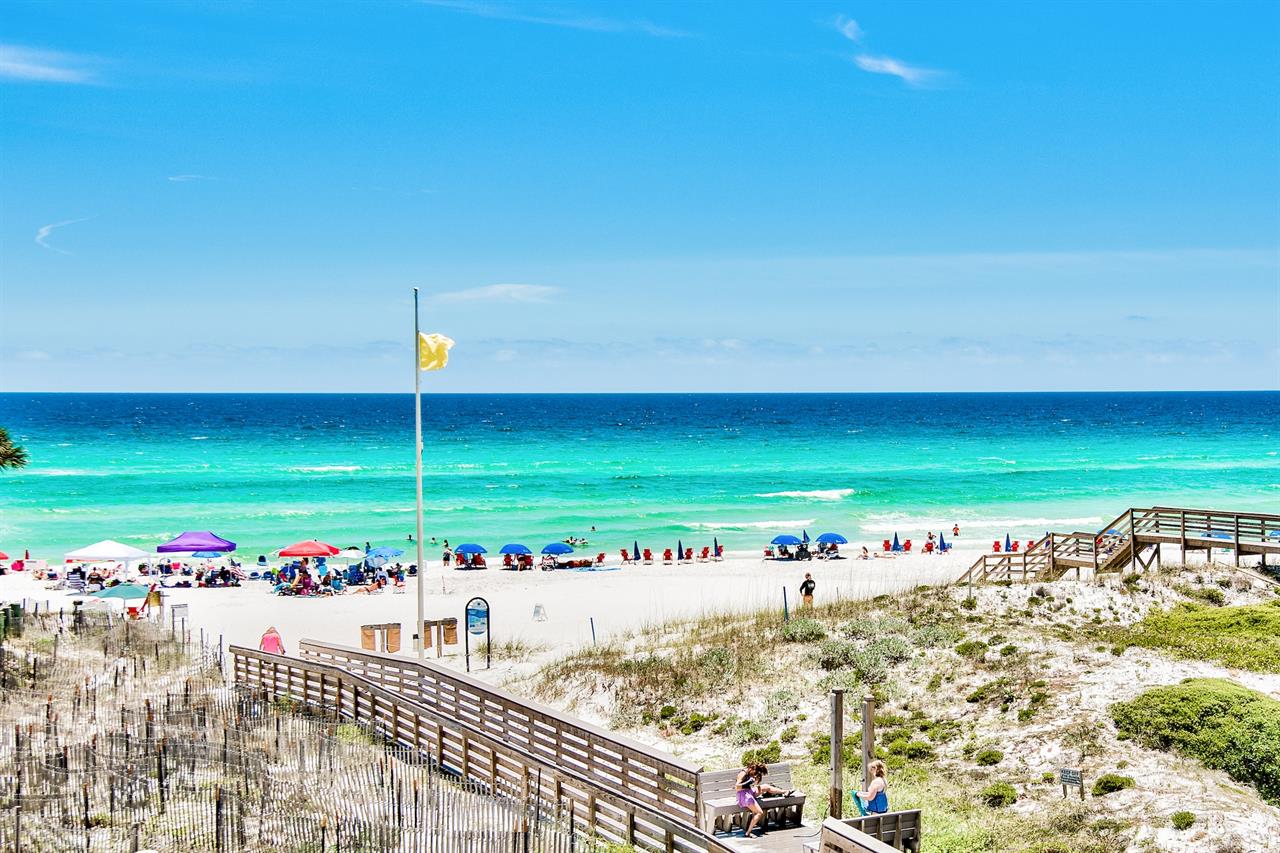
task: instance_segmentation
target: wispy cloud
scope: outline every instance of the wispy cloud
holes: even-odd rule
[[[692,33],[659,25],[644,19],[622,19],[577,15],[537,5],[521,5],[487,2],[480,0],[419,0],[425,5],[469,15],[499,20],[537,24],[604,33],[639,33],[655,37],[678,38],[690,37]]]
[[[442,293],[435,296],[437,302],[481,302],[534,303],[546,302],[559,292],[559,288],[543,285],[521,284],[498,284]]]
[[[0,79],[34,82],[84,84],[95,82],[95,73],[90,67],[91,61],[83,57],[67,53],[25,47],[9,44],[0,44]]]
[[[73,254],[69,251],[58,248],[49,244],[47,240],[55,230],[69,225],[81,222],[86,221],[89,217],[74,219],[48,224],[41,227],[37,230],[35,237],[35,242],[42,247],[65,255]]]
[[[834,24],[837,30],[849,40],[856,43],[860,43],[864,37],[864,32],[856,20],[842,14],[838,14],[834,20]]]
[[[909,86],[918,88],[937,82],[943,75],[942,71],[911,65],[899,59],[887,56],[873,56],[866,53],[853,57],[856,65],[863,70],[872,73],[896,76]]]
[[[180,174],[178,175],[168,176],[167,180],[171,182],[188,182],[207,181],[218,180],[215,178],[197,174]]]

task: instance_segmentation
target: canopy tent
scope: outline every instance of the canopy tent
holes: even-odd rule
[[[141,584],[129,584],[125,583],[109,587],[89,594],[89,597],[104,599],[133,599],[146,598],[152,587]]]
[[[790,534],[780,534],[770,541],[772,545],[786,545],[793,546],[802,544],[802,540],[800,538]]]
[[[283,557],[323,557],[334,556],[339,553],[339,549],[331,545],[315,540],[308,540],[296,543],[280,550],[279,555]]]
[[[839,545],[848,544],[848,540],[842,535],[837,533],[830,532],[823,533],[818,536],[816,541],[823,544],[835,544]]]
[[[159,553],[227,552],[236,550],[236,543],[218,536],[209,531],[186,531],[168,542],[162,544],[155,549]]]
[[[147,558],[149,553],[113,540],[104,540],[65,554],[65,558],[69,561],[97,562],[104,561],[123,562],[127,563]]]
[[[549,544],[543,548],[541,553],[545,555],[561,555],[573,553],[574,549],[567,544],[558,542]]]
[[[509,543],[502,546],[499,553],[505,555],[509,554],[515,556],[531,555],[532,551],[525,545],[517,543]]]

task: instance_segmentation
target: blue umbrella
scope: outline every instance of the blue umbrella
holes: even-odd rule
[[[565,543],[550,543],[542,549],[542,554],[561,555],[572,553],[574,549]]]
[[[503,546],[500,550],[499,554],[522,555],[531,555],[532,551],[525,545],[516,543],[510,543]]]
[[[891,551],[898,552],[903,550],[899,542],[899,538],[897,532],[895,531],[891,547]]]
[[[801,540],[793,535],[789,534],[782,534],[775,537],[770,543],[774,545],[796,545],[803,544]]]
[[[637,562],[640,558],[640,550],[638,544],[638,539],[633,542],[632,560]]]
[[[191,557],[208,559],[213,558],[219,558],[224,556],[224,552],[216,551],[197,551],[190,554]]]
[[[836,544],[840,545],[849,543],[846,538],[838,533],[829,532],[821,534],[817,537],[817,542],[824,544]]]
[[[123,600],[145,598],[150,590],[149,586],[137,584],[120,584],[88,594],[91,597],[107,599],[116,598]]]
[[[465,543],[458,546],[454,549],[456,554],[465,554],[469,555],[476,554],[483,554],[487,553],[487,549],[477,544],[469,543]]]
[[[683,559],[684,552],[683,548],[682,541],[678,540],[678,544],[676,558],[677,562]]]
[[[1007,532],[1005,541],[1004,550],[1007,553],[1012,551],[1010,535]]]
[[[944,552],[949,548],[945,540],[944,534],[941,531],[939,534],[939,551]]]
[[[720,547],[718,543],[718,537],[713,537],[713,552],[712,556],[718,558],[720,554]]]
[[[388,546],[381,546],[368,551],[365,556],[366,559],[373,558],[383,558],[383,559],[400,556],[404,554],[404,550]]]
[[[803,533],[802,541],[805,545],[810,541],[809,537],[807,533],[807,528],[801,532]]]

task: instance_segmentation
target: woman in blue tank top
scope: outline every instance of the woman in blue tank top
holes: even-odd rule
[[[866,791],[852,791],[853,799],[862,814],[882,814],[888,812],[886,767],[882,760],[874,760],[868,766],[868,771],[871,777],[871,781]]]

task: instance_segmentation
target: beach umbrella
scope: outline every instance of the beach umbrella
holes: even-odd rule
[[[807,528],[801,532],[803,533],[802,538],[802,544],[806,544],[810,541],[809,537],[807,533]]]
[[[542,554],[557,555],[561,555],[573,553],[574,549],[565,543],[550,543],[542,549]]]
[[[633,548],[632,557],[633,561],[638,561],[640,558],[640,550],[638,544],[638,540],[633,540]]]
[[[1009,534],[1007,532],[1004,546],[1004,550],[1006,553],[1011,552],[1011,539]]]
[[[902,551],[902,548],[899,542],[899,538],[897,532],[895,531],[891,547],[891,551],[896,552]]]
[[[801,540],[793,535],[789,534],[780,534],[770,541],[772,545],[796,545],[803,544]]]
[[[939,534],[939,543],[938,547],[940,552],[945,552],[949,547],[946,542],[944,536],[941,531]]]
[[[339,554],[339,549],[331,545],[315,540],[307,540],[294,544],[282,549],[278,552],[280,556],[295,557],[322,557],[333,556]]]
[[[718,558],[720,551],[720,547],[718,544],[718,537],[713,537],[713,556]]]
[[[90,594],[90,597],[105,599],[134,599],[145,598],[150,590],[150,586],[139,584],[121,584],[106,588]]]
[[[684,552],[682,542],[680,539],[678,542],[676,557],[677,562],[683,559]]]
[[[487,549],[480,545],[472,543],[465,543],[458,546],[454,549],[455,553],[467,555],[482,554],[487,553]]]
[[[199,551],[190,553],[190,556],[196,558],[209,559],[220,558],[224,556],[224,552],[214,551]]]
[[[521,555],[532,555],[531,551],[526,545],[515,543],[511,543],[502,546],[499,552],[500,554]]]
[[[840,534],[829,532],[820,534],[817,538],[817,542],[824,544],[835,544],[840,545],[847,544],[848,540]]]
[[[381,546],[372,549],[363,555],[367,559],[386,559],[400,556],[405,553],[403,549],[396,548],[388,546]]]
[[[6,560],[10,559],[8,555],[2,551],[0,551],[0,560]]]
[[[159,553],[190,553],[200,551],[230,552],[236,550],[236,543],[218,536],[209,531],[188,531],[165,543],[160,545],[155,549]]]

